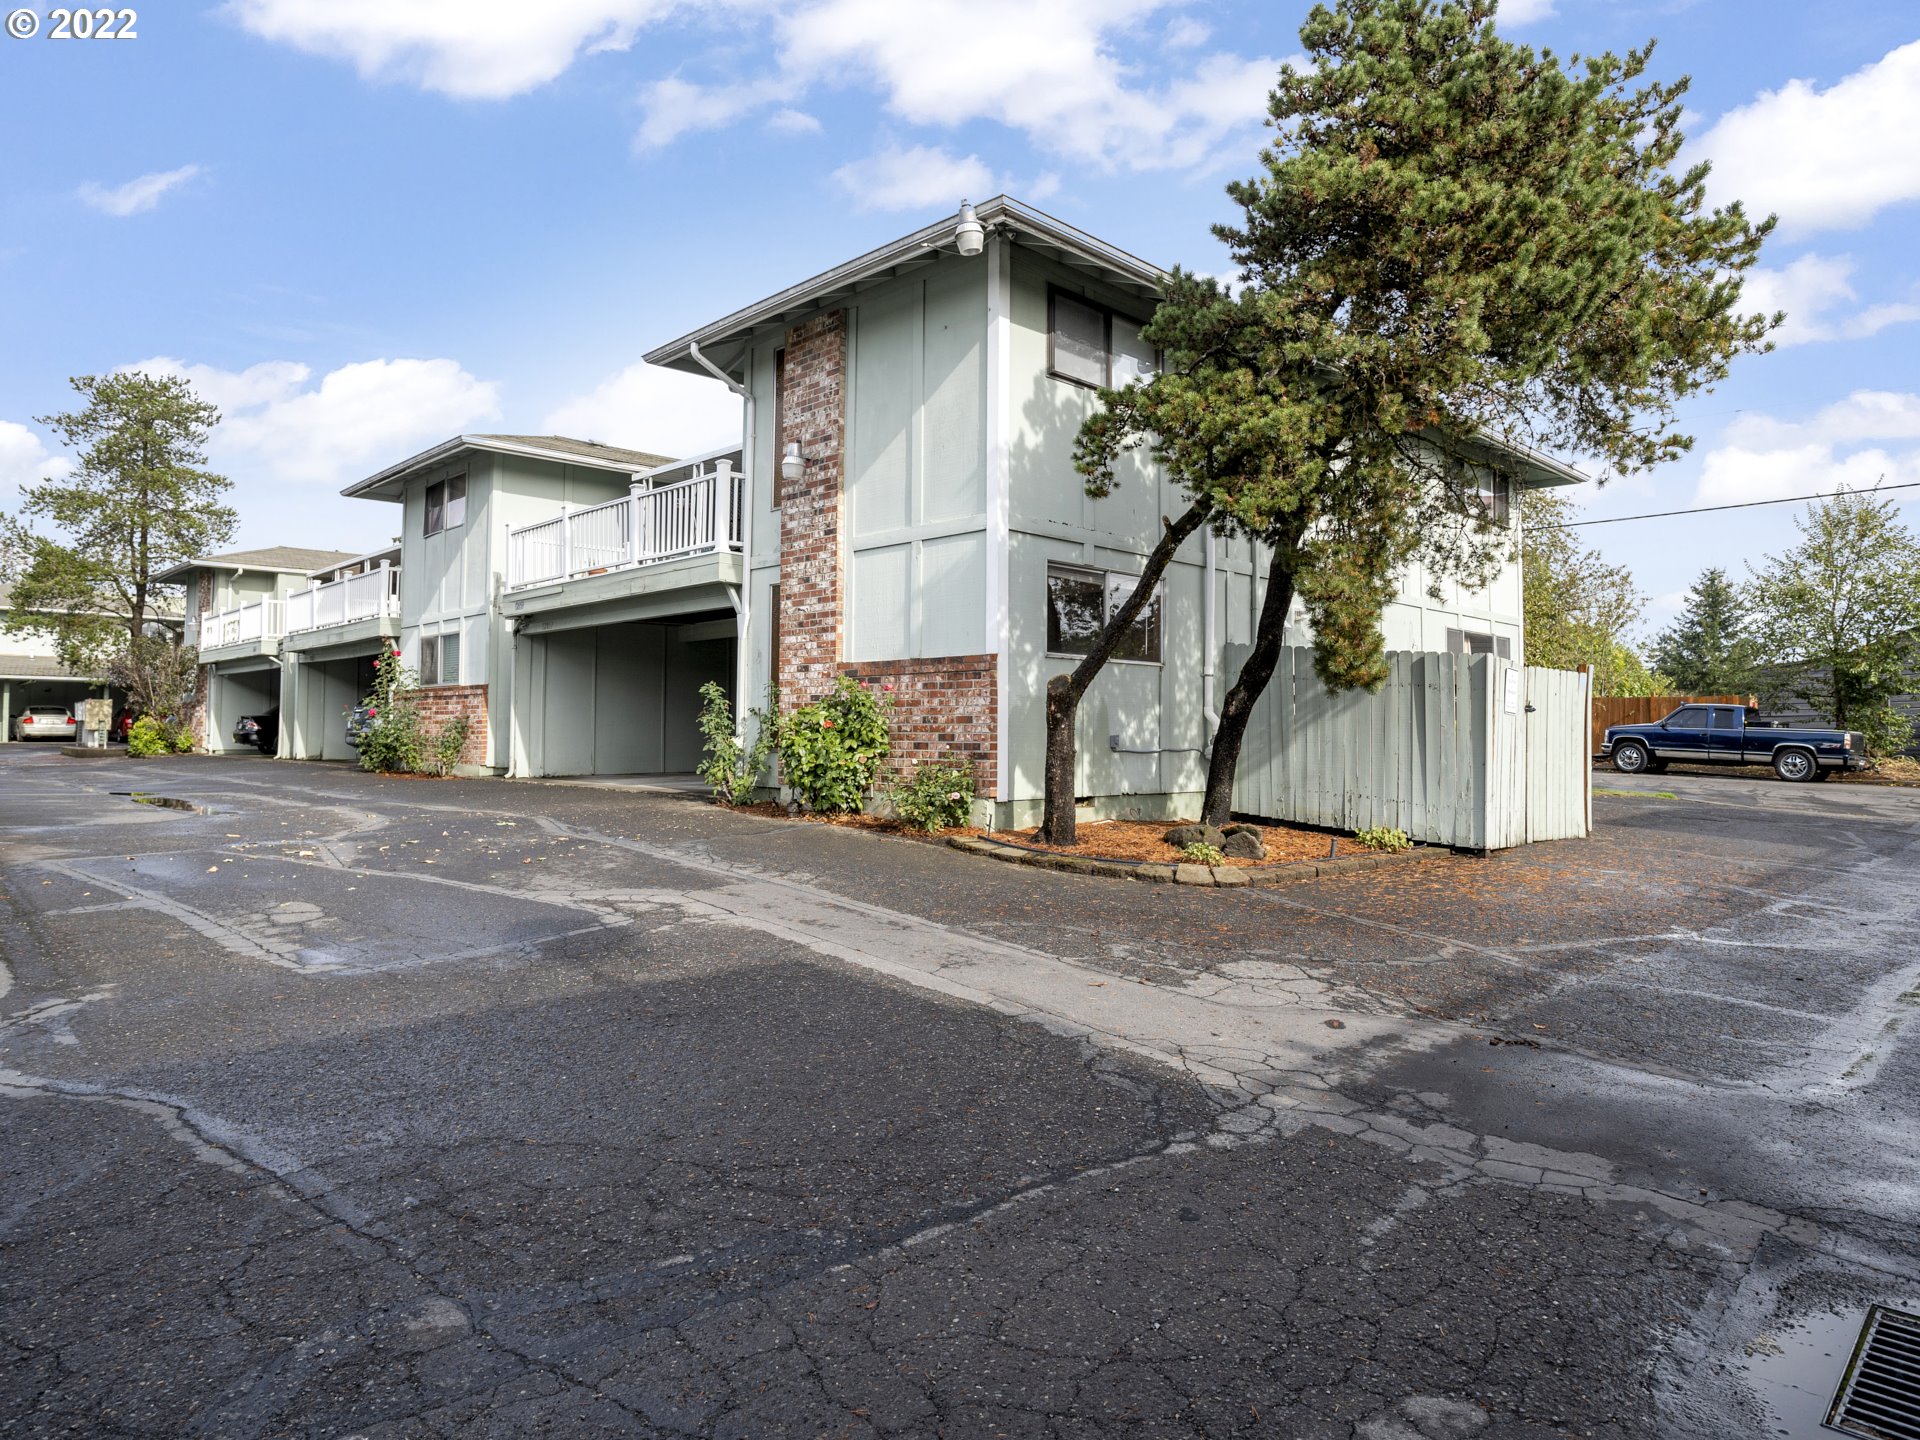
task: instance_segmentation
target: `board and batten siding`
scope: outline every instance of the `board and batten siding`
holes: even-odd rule
[[[1403,830],[1415,841],[1477,851],[1586,835],[1590,828],[1590,770],[1586,754],[1588,678],[1577,673],[1520,667],[1487,654],[1391,653],[1388,678],[1377,691],[1328,692],[1313,671],[1311,650],[1288,646],[1251,718],[1236,776],[1233,807],[1241,814],[1349,831],[1381,826]]]

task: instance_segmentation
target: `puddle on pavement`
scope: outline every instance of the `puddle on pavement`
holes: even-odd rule
[[[1835,1435],[1824,1423],[1835,1392],[1858,1339],[1865,1316],[1865,1307],[1806,1315],[1789,1325],[1755,1336],[1739,1364],[1747,1383],[1768,1408],[1770,1421],[1762,1434],[1797,1440],[1818,1440]]]
[[[214,813],[211,807],[199,805],[183,799],[140,792],[116,792],[108,792],[116,796],[130,799],[139,804],[182,811],[202,815]]]

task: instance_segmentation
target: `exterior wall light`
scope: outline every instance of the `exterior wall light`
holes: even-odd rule
[[[960,210],[960,218],[954,233],[956,249],[962,257],[978,256],[984,248],[984,227],[977,219],[971,203],[963,200]]]
[[[804,480],[807,461],[802,455],[799,442],[788,442],[780,462],[780,473],[783,484],[796,485]]]

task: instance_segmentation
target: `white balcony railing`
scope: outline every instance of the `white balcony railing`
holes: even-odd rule
[[[399,616],[398,567],[387,566],[342,579],[317,585],[288,596],[285,605],[285,629],[289,635],[375,618]]]
[[[197,645],[202,651],[274,639],[283,633],[281,601],[269,598],[221,611],[204,612],[199,616]]]
[[[508,531],[508,585],[512,589],[714,551],[738,550],[742,545],[745,497],[744,476],[724,457],[704,472],[672,484],[634,491],[620,499]]]

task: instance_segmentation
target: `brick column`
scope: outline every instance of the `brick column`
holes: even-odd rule
[[[782,431],[776,447],[776,466],[789,443],[798,442],[808,462],[803,479],[781,483],[780,544],[779,682],[784,706],[805,703],[832,687],[840,658],[844,592],[840,532],[842,502],[846,344],[844,311],[834,311],[787,331]]]

